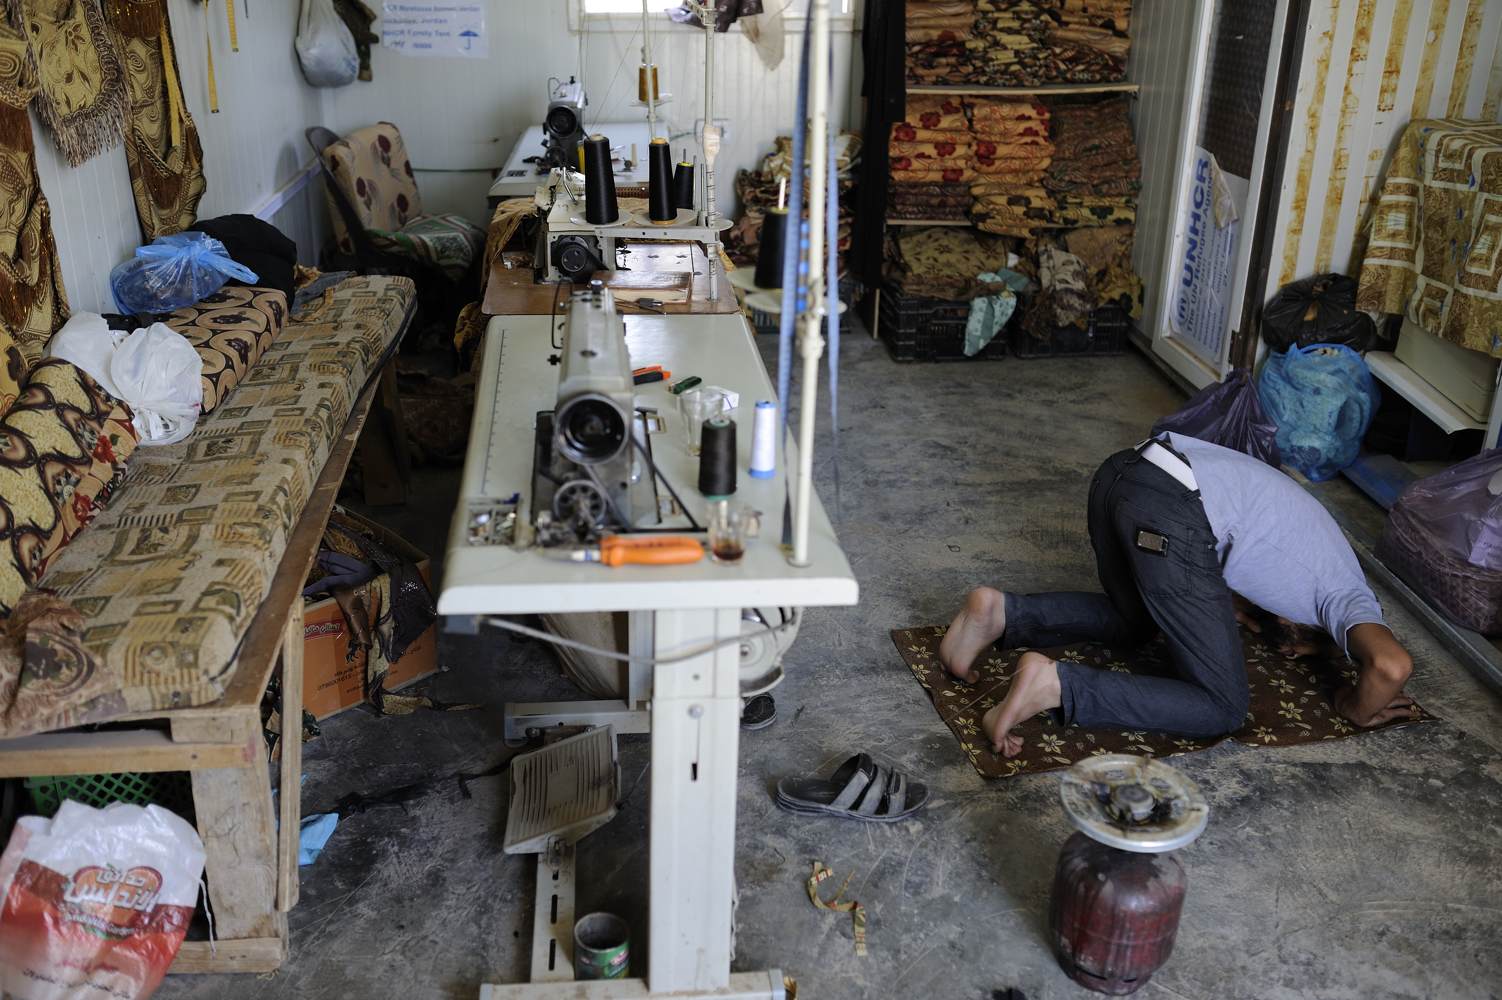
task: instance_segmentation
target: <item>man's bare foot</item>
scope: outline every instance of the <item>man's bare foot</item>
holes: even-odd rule
[[[974,663],[982,651],[1002,636],[1005,629],[1005,599],[1002,593],[992,588],[978,587],[967,596],[965,605],[952,622],[941,642],[939,656],[941,662],[950,674],[968,684],[975,684],[979,679],[979,672],[974,669]]]
[[[1007,698],[984,715],[981,726],[991,741],[992,749],[1008,758],[1016,757],[1022,750],[1022,739],[1010,733],[1016,725],[1043,711],[1061,706],[1061,689],[1056,662],[1043,654],[1030,651],[1022,655]]]

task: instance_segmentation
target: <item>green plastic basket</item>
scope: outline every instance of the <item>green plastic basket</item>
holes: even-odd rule
[[[54,815],[63,802],[70,799],[97,808],[117,802],[139,805],[159,805],[172,811],[190,822],[194,820],[191,780],[188,772],[153,772],[29,777],[24,780],[24,786],[31,797],[36,813],[47,817]]]

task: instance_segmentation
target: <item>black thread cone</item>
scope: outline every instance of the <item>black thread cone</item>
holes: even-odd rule
[[[695,167],[693,163],[687,162],[679,162],[676,167],[673,180],[674,204],[679,209],[693,209],[695,201]]]
[[[619,214],[611,158],[610,142],[604,135],[594,134],[583,140],[585,189],[585,217],[587,222],[593,225],[611,224],[617,221]]]
[[[783,263],[787,224],[789,215],[786,209],[769,209],[764,217],[760,236],[758,253],[754,275],[754,282],[759,288],[772,289],[781,288],[783,281]]]
[[[725,416],[706,419],[702,430],[698,489],[707,497],[725,497],[733,494],[736,489],[737,452],[736,447],[736,423]]]
[[[670,147],[666,139],[654,138],[649,145],[649,216],[652,221],[662,223],[674,221],[677,215],[672,184],[672,164]]]

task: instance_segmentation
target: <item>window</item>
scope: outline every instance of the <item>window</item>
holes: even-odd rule
[[[641,11],[641,0],[583,0],[583,8],[586,15],[633,14],[639,15]],[[831,12],[837,16],[850,14],[854,0],[831,0]],[[806,13],[807,0],[789,0],[789,13],[797,16]],[[650,0],[650,12],[659,13],[666,6],[662,0]],[[768,0],[769,4],[778,0]]]

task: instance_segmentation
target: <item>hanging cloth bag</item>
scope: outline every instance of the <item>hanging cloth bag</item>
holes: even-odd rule
[[[309,84],[316,87],[341,87],[353,83],[359,72],[359,55],[353,34],[335,9],[332,0],[303,0],[295,46],[304,76]]]

